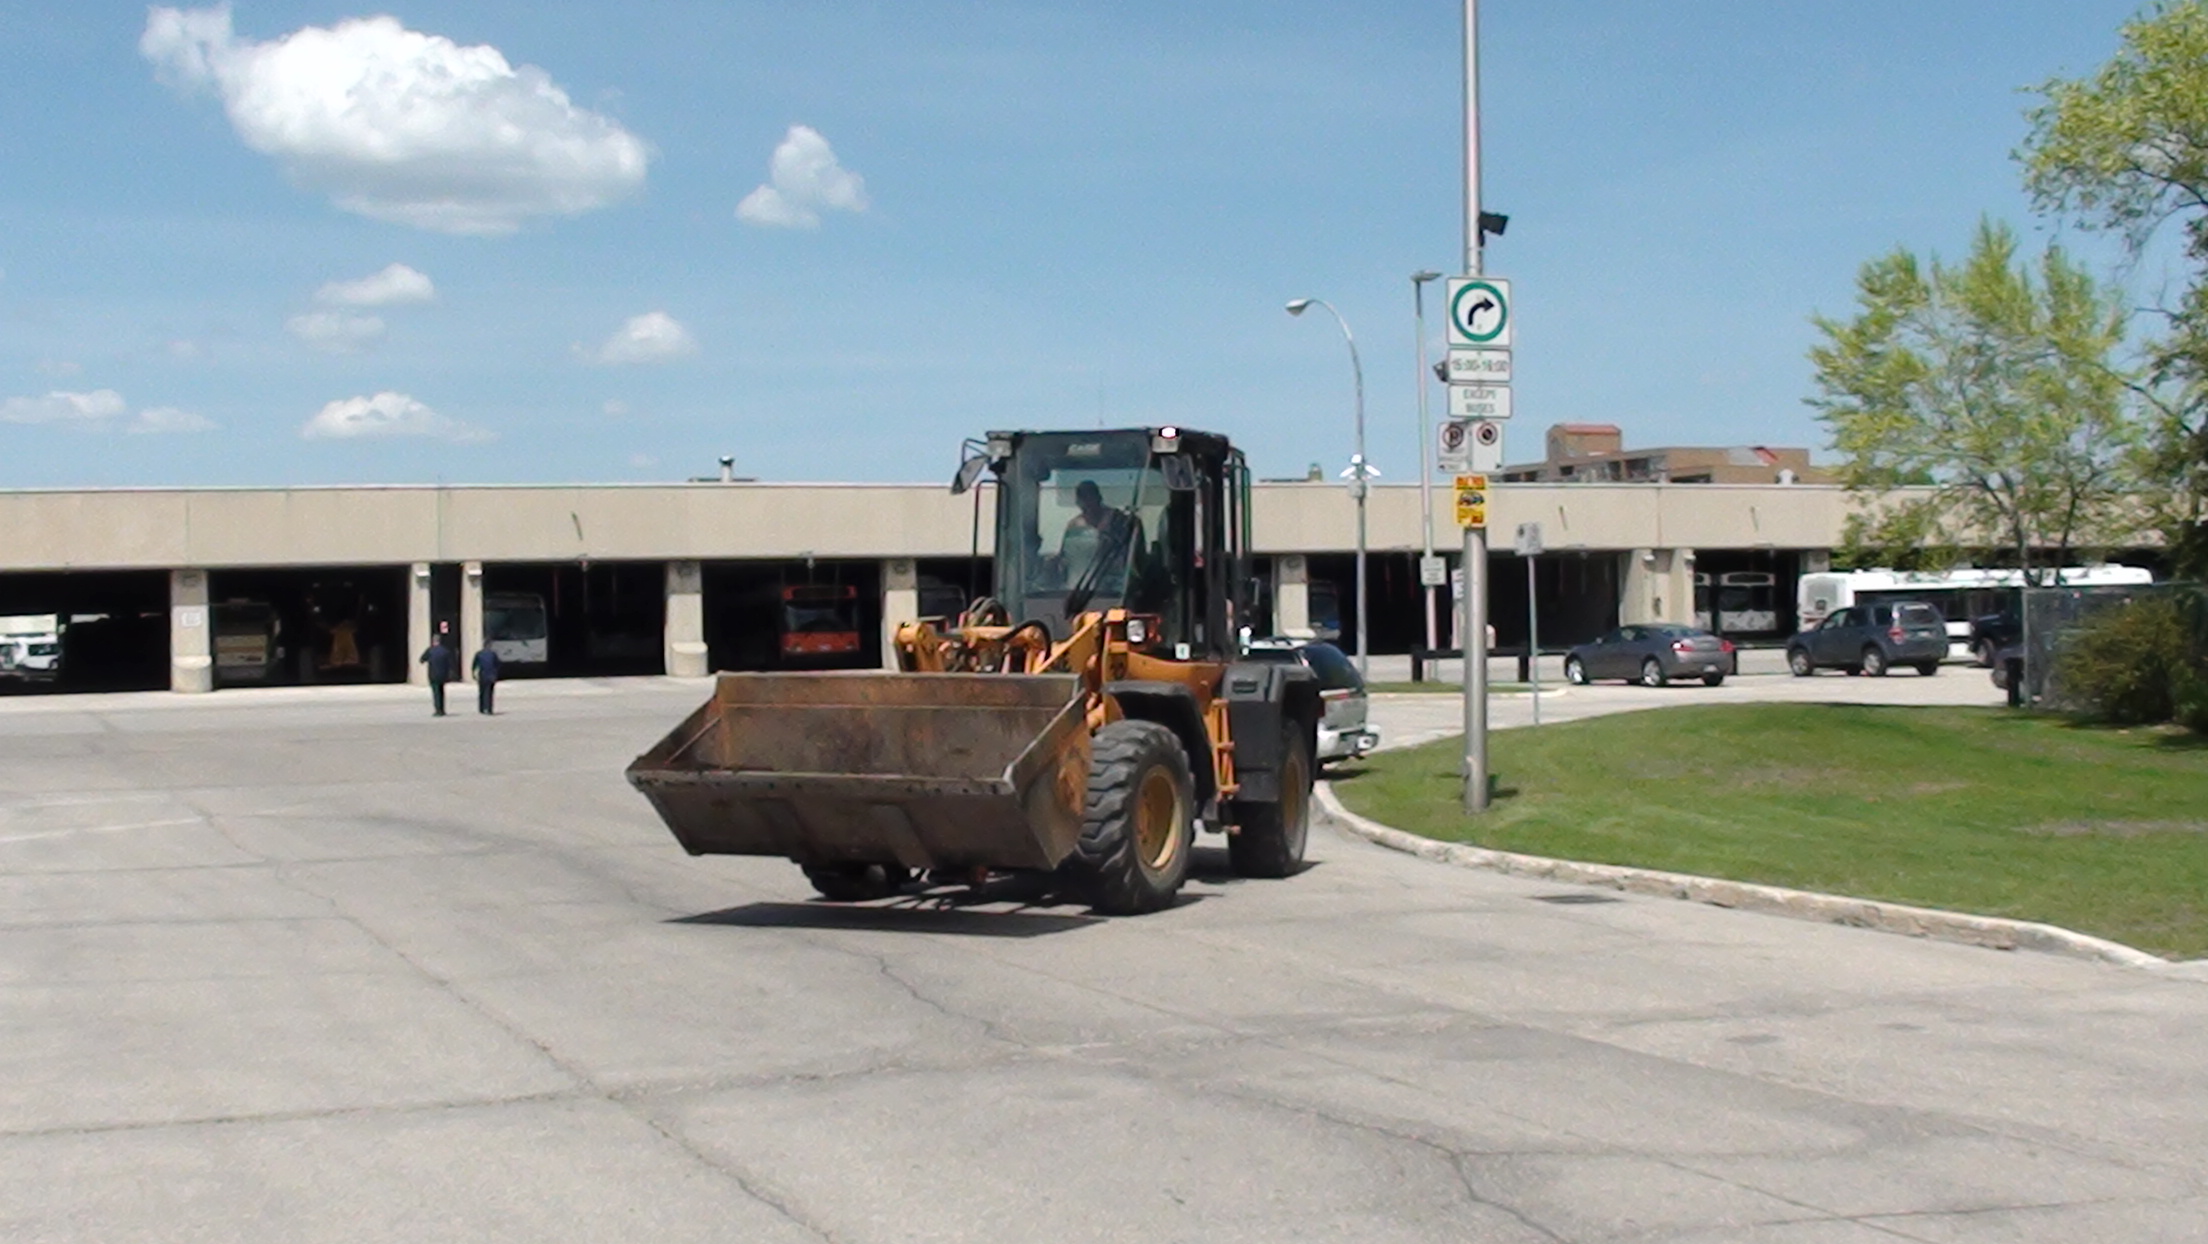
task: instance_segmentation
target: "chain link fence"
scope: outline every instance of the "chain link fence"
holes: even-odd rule
[[[2021,643],[2023,662],[2023,704],[2061,711],[2075,711],[2089,706],[2074,690],[2063,687],[2061,655],[2068,640],[2108,611],[2150,600],[2173,600],[2203,633],[2196,637],[2196,644],[2208,646],[2208,589],[2196,583],[2142,585],[2026,588],[2022,592]]]

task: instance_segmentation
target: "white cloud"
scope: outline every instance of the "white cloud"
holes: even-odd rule
[[[385,390],[374,395],[331,401],[301,427],[301,437],[311,440],[401,436],[428,437],[465,442],[481,441],[493,438],[490,432],[446,417],[409,395]]]
[[[576,346],[577,353],[588,360],[609,365],[665,362],[695,353],[698,345],[687,329],[678,321],[663,311],[654,311],[633,317],[599,346],[594,349]]]
[[[0,402],[0,422],[27,424],[72,424],[80,426],[101,425],[107,420],[125,412],[127,404],[119,393],[109,388],[87,392],[53,391],[41,397],[12,397]]]
[[[80,374],[83,369],[79,363],[67,360],[44,360],[37,364],[37,370],[44,375],[57,378],[65,378]]]
[[[142,410],[124,430],[137,434],[193,433],[213,430],[218,426],[202,415],[172,407],[155,407]]]
[[[511,65],[494,46],[460,46],[447,38],[412,31],[390,16],[343,20],[328,28],[310,26],[262,43],[236,36],[228,4],[204,9],[152,8],[138,48],[162,77],[181,88],[210,90],[220,97],[233,128],[245,145],[276,160],[295,184],[328,195],[340,208],[379,220],[449,233],[489,235],[510,233],[532,215],[577,215],[615,202],[643,184],[650,155],[647,145],[610,118],[576,106],[542,68]]]
[[[658,459],[654,456],[647,453],[639,452],[631,455],[629,459],[630,466],[640,469],[647,468],[657,465]]]
[[[110,428],[112,420],[128,412],[128,404],[116,390],[102,389],[89,392],[54,391],[40,397],[12,397],[0,402],[0,422],[73,426],[89,430]],[[135,433],[199,432],[213,429],[216,425],[199,415],[172,407],[143,408],[123,429]]]
[[[631,412],[628,403],[619,399],[609,399],[602,405],[602,410],[605,415],[615,417],[627,416]]]
[[[289,332],[313,348],[331,353],[356,353],[375,343],[385,333],[385,324],[379,317],[343,311],[316,311],[293,316],[285,324]]]
[[[181,361],[187,361],[199,358],[202,352],[201,347],[195,342],[188,339],[176,339],[167,343],[166,350],[170,358]]]
[[[737,205],[736,215],[747,223],[770,227],[817,228],[822,210],[864,211],[868,205],[862,177],[842,167],[826,138],[806,125],[793,125],[771,156],[769,182],[756,188]]]
[[[375,307],[432,302],[435,298],[434,285],[426,275],[404,264],[392,263],[377,273],[351,281],[335,281],[324,284],[315,294],[315,301],[325,305]]]

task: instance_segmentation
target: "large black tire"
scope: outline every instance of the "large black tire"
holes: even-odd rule
[[[1815,666],[1805,649],[1796,648],[1788,652],[1788,665],[1791,674],[1796,677],[1809,677],[1815,673]]]
[[[1888,662],[1882,649],[1874,645],[1865,648],[1862,654],[1860,668],[1865,676],[1884,677],[1889,671]]]
[[[1153,722],[1124,720],[1108,724],[1094,736],[1083,829],[1068,864],[1096,911],[1116,915],[1139,914],[1170,907],[1185,880],[1193,847],[1193,784],[1187,755],[1172,730]]]
[[[889,897],[900,892],[911,874],[904,867],[893,865],[864,864],[823,865],[803,864],[800,869],[824,899],[836,902],[863,902]]]
[[[1706,686],[1715,687],[1720,686],[1725,680],[1726,675],[1719,673],[1702,675],[1702,681]]]
[[[1935,676],[1939,671],[1939,662],[1920,662],[1915,665],[1915,669],[1920,676]]]
[[[1583,661],[1577,656],[1567,657],[1564,668],[1565,677],[1570,684],[1582,686],[1587,685],[1589,681]]]
[[[1254,878],[1286,878],[1301,869],[1307,842],[1313,773],[1307,732],[1290,724],[1280,773],[1281,789],[1278,803],[1249,805],[1242,812],[1242,820],[1228,841],[1230,865],[1236,875]]]
[[[1660,662],[1654,657],[1643,660],[1639,681],[1642,686],[1653,688],[1662,687],[1668,685],[1668,677],[1663,670]]]

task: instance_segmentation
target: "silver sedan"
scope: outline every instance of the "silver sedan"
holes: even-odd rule
[[[1598,679],[1621,679],[1656,688],[1676,679],[1699,678],[1705,685],[1716,686],[1737,669],[1737,655],[1733,643],[1708,631],[1683,625],[1645,624],[1622,626],[1591,642],[1570,648],[1563,667],[1568,681],[1582,686]]]

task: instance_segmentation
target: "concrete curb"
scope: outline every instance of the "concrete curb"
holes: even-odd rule
[[[1423,838],[1362,817],[1344,807],[1328,782],[1315,784],[1318,805],[1336,825],[1375,844],[1430,860],[1517,876],[1611,889],[2004,950],[2031,950],[2154,970],[2192,968],[2121,944],[2047,924],[1916,907],[1700,876],[1519,854]]]

